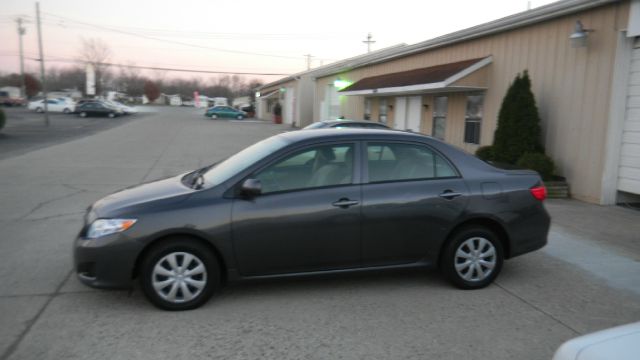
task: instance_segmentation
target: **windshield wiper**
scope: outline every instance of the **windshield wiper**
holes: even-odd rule
[[[217,164],[218,163],[214,163],[214,164],[209,165],[199,169],[192,173],[191,177],[190,186],[195,189],[201,189],[204,185],[205,181],[204,176],[205,173]]]

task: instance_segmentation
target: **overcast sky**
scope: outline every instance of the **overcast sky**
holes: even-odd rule
[[[48,66],[64,67],[72,64],[52,60],[77,59],[81,38],[100,38],[110,46],[112,54],[110,62],[163,67],[221,71],[288,74],[306,70],[306,54],[311,54],[313,67],[366,52],[366,45],[362,42],[370,31],[376,43],[371,46],[373,50],[401,43],[411,44],[527,10],[528,3],[535,8],[555,1],[548,0],[460,0],[434,1],[398,0],[386,2],[338,0],[302,1],[255,1],[251,0],[233,1],[206,0],[154,1],[138,0],[118,1],[41,0],[40,4],[43,22],[44,51]],[[14,19],[22,15],[26,20],[27,34],[23,37],[25,57],[38,57],[35,18],[35,3],[24,0],[2,0],[0,7],[0,73],[19,72],[18,39]],[[166,72],[165,76],[206,77],[211,76]],[[38,63],[27,59],[26,70],[35,72]],[[261,78],[268,81],[282,76],[247,76]]]

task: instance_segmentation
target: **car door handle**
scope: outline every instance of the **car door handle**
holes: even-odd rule
[[[351,200],[347,198],[343,198],[331,204],[336,207],[346,208],[359,204],[359,201],[353,200]]]
[[[455,192],[451,190],[446,190],[439,194],[440,198],[441,197],[448,200],[452,200],[457,197],[462,196],[462,193]]]

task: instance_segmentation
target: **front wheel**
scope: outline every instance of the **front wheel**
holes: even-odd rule
[[[44,110],[40,107],[38,107],[34,110],[38,113],[42,113],[43,111]]]
[[[115,116],[115,114],[113,113],[109,113],[108,116],[110,118],[114,118]]]
[[[162,309],[175,311],[194,309],[205,303],[220,286],[221,282],[219,264],[213,253],[201,243],[187,238],[176,238],[153,248],[145,257],[142,262],[140,280],[142,289],[146,297],[156,306]]]
[[[485,287],[492,283],[498,275],[502,267],[504,258],[502,245],[497,235],[492,231],[484,227],[474,226],[464,228],[456,232],[445,246],[444,251],[440,259],[440,270],[447,279],[456,286],[462,289],[477,289]]]
[[[212,114],[211,117],[211,119],[216,119],[219,117],[215,114]]]
[[[244,118],[243,115],[239,115],[236,117],[238,120],[242,120]]]
[[[85,112],[81,112],[80,111],[79,116],[83,118],[87,117],[87,113]]]
[[[69,114],[71,112],[70,109],[66,108],[63,110],[64,115],[65,114]]]

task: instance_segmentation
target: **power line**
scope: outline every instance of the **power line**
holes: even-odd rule
[[[197,48],[221,52],[233,53],[246,55],[270,57],[290,59],[300,59],[300,57],[258,53],[237,50],[223,49],[210,47],[178,41],[159,38],[129,31],[120,30],[110,27],[82,22],[47,12],[43,12],[44,14],[82,25],[107,31],[118,33],[150,40]]]
[[[129,68],[150,70],[169,71],[181,72],[198,73],[221,74],[234,75],[246,75],[269,76],[285,76],[290,74],[280,73],[266,73],[244,72],[217,71],[209,70],[186,69],[176,68],[159,67],[149,66],[144,66],[124,64],[111,63],[105,62],[101,62],[100,65],[119,67]],[[83,62],[79,60],[60,58],[49,58],[48,61],[53,62],[81,63]],[[38,58],[26,57],[26,59],[37,61],[41,61]]]

